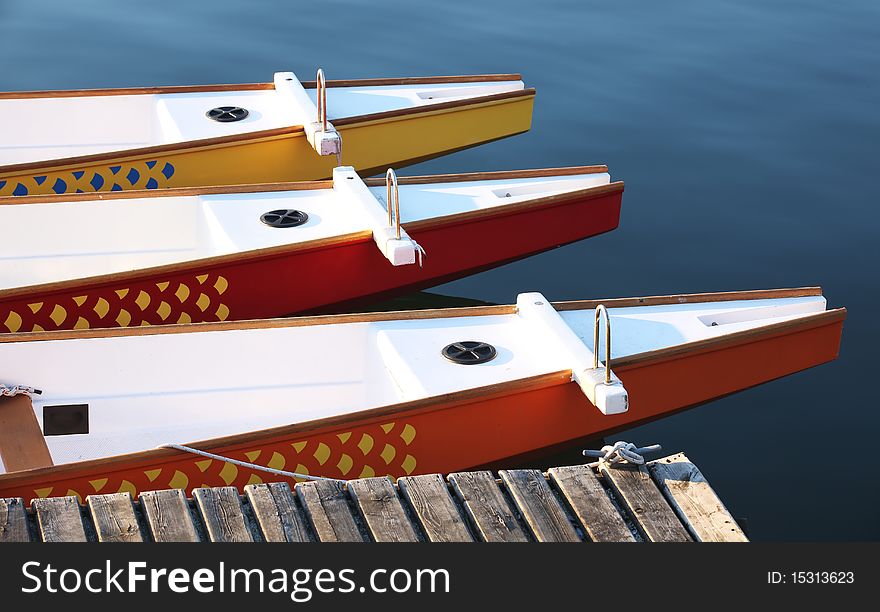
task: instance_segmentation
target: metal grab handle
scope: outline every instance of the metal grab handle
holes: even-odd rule
[[[326,91],[326,83],[323,70],[320,67],[317,71],[317,75],[316,79],[317,83],[317,96],[318,122],[322,124],[323,131],[327,132],[327,114]]]
[[[388,210],[388,223],[389,227],[394,227],[396,218],[396,238],[401,239],[401,226],[399,204],[399,194],[397,177],[393,169],[389,168],[386,173],[386,198]],[[392,194],[393,196],[393,209],[392,206]]]
[[[599,348],[599,325],[602,313],[605,313],[606,325],[606,340],[605,363],[605,384],[611,384],[611,370],[610,366],[611,352],[611,332],[610,317],[604,304],[599,304],[595,310],[594,335],[594,368],[599,368],[599,362],[598,352]]]

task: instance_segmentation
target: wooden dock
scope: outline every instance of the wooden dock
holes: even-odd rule
[[[286,483],[249,485],[242,496],[232,487],[194,489],[192,500],[176,489],[145,492],[134,502],[128,493],[91,495],[82,506],[76,497],[36,498],[28,508],[21,499],[0,499],[0,542],[42,541],[155,542],[185,541],[238,542],[266,541],[281,542],[535,541],[546,542],[617,541],[746,541],[746,537],[697,467],[681,453],[637,467],[622,465],[593,468],[585,465],[553,468],[544,473],[532,469],[502,470],[497,477],[488,471],[403,477],[395,483],[390,478],[378,477],[342,482],[328,481],[300,482],[293,489]]]

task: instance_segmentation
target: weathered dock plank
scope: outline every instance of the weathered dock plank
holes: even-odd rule
[[[145,492],[138,497],[146,517],[150,534],[155,542],[197,542],[201,539],[196,530],[187,500],[182,490],[176,489]]]
[[[520,525],[511,506],[497,484],[493,475],[487,471],[478,472],[462,472],[450,474],[449,480],[462,503],[481,540],[488,542],[519,542],[528,541],[528,536]]]
[[[654,542],[667,542],[692,541],[692,539],[644,467],[615,465],[611,466],[601,465],[600,470],[631,516],[638,529],[647,540]]]
[[[34,499],[32,505],[37,517],[37,523],[42,541],[47,542],[83,542],[87,541],[84,525],[82,519],[79,501],[75,496]]]
[[[399,478],[397,483],[400,490],[411,506],[428,540],[432,542],[472,542],[474,539],[460,513],[445,481],[440,473],[431,475],[411,476]]]
[[[0,498],[0,543],[7,542],[27,542],[31,541],[30,533],[28,528],[27,519],[27,512],[22,498]]]
[[[304,542],[523,541],[553,542],[606,541],[746,541],[746,537],[698,468],[682,453],[640,466],[596,464],[550,468],[546,473],[533,469],[502,470],[498,477],[487,471],[401,477],[396,483],[386,476],[345,481],[323,480],[298,483],[294,488],[283,482],[244,486],[243,496],[235,487],[196,488],[190,501],[180,489],[143,492],[135,502],[128,493],[89,495],[84,506],[76,496],[32,499],[30,511],[21,498],[0,499],[0,542],[30,541],[167,542]]]
[[[209,537],[212,542],[253,542],[254,538],[247,526],[238,492],[235,487],[214,487],[212,488],[198,488],[193,490],[193,498]]]
[[[403,506],[392,481],[387,477],[375,477],[351,481],[348,485],[348,490],[357,504],[364,518],[373,538],[377,542],[418,542],[419,538],[416,531],[405,512]]]
[[[568,518],[564,509],[551,490],[543,473],[534,469],[522,469],[518,470],[505,470],[498,472],[535,538],[538,542],[577,542],[581,540]]]
[[[649,472],[673,509],[695,539],[702,542],[745,542],[747,538],[732,516],[698,468],[682,453],[648,463]]]
[[[253,510],[263,537],[268,542],[307,542],[311,540],[306,522],[299,509],[295,498],[287,482],[265,484],[249,485],[245,487],[245,493]]]
[[[365,539],[357,525],[349,505],[347,491],[342,483],[334,481],[312,481],[297,484],[295,488],[298,496],[316,534],[320,542],[364,542]]]
[[[99,542],[142,542],[143,539],[130,494],[126,492],[100,495],[92,495],[87,498],[87,505]]]
[[[625,521],[612,502],[596,475],[593,469],[585,465],[551,468],[548,472],[551,481],[561,492],[581,526],[592,541],[601,542],[634,542],[635,540]]]

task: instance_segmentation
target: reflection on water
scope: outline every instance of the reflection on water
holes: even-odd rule
[[[840,360],[616,436],[640,443],[662,442],[668,452],[686,450],[737,516],[747,516],[755,539],[880,539],[880,490],[865,476],[874,460],[869,447],[848,448],[847,470],[816,457],[817,446],[880,434],[880,415],[870,388],[880,331],[876,312],[880,210],[876,205],[877,144],[880,138],[880,4],[874,0],[687,1],[603,3],[586,0],[497,0],[424,3],[389,0],[379,3],[326,0],[314,15],[298,10],[296,3],[156,0],[132,10],[130,4],[101,0],[85,3],[52,1],[0,3],[0,89],[40,89],[196,83],[270,81],[273,71],[292,70],[306,79],[321,65],[331,79],[518,71],[538,91],[532,132],[428,162],[400,173],[435,173],[605,163],[626,185],[620,230],[437,288],[436,292],[484,302],[511,303],[519,292],[536,290],[555,300],[823,284],[830,305],[850,308]],[[384,309],[460,305],[432,294],[411,295],[378,307]],[[575,451],[543,457],[539,464],[564,463],[580,460]],[[835,482],[833,496],[816,484]],[[846,507],[847,520],[827,521]]]
[[[450,296],[432,292],[424,291],[411,293],[367,306],[361,309],[365,312],[382,312],[403,310],[426,309],[453,308],[492,305],[491,302],[464,297]]]

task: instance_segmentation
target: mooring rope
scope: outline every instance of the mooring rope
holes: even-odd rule
[[[603,465],[611,465],[619,463],[627,463],[635,465],[644,465],[645,461],[644,454],[661,450],[661,445],[657,444],[651,445],[644,447],[637,447],[632,443],[624,441],[618,441],[611,445],[605,445],[599,451],[593,450],[584,450],[582,455],[590,457],[595,457],[600,460],[589,465],[596,467]]]
[[[11,397],[19,395],[40,395],[42,391],[29,386],[19,385],[8,386],[4,384],[0,384],[0,396]]]
[[[613,465],[619,463],[625,463],[642,466],[645,462],[644,454],[661,450],[661,446],[657,444],[637,448],[633,443],[618,441],[611,445],[604,445],[601,450],[583,450],[583,456],[598,457],[599,461],[588,464],[592,467],[597,467],[601,465]],[[327,481],[347,483],[348,480],[287,471],[238,460],[175,443],[161,444],[158,448],[173,449],[232,464],[237,466],[265,472],[288,478],[294,478],[317,481]]]
[[[318,481],[348,482],[347,480],[318,476],[281,470],[248,462],[238,460],[200,450],[180,444],[169,443],[158,446],[158,448],[167,448],[187,452],[208,458],[233,464],[238,466],[261,471],[289,478],[295,478]]]
[[[425,249],[421,245],[411,238],[412,244],[416,248],[418,255],[418,259],[419,267],[423,269],[423,261],[427,256]]]

